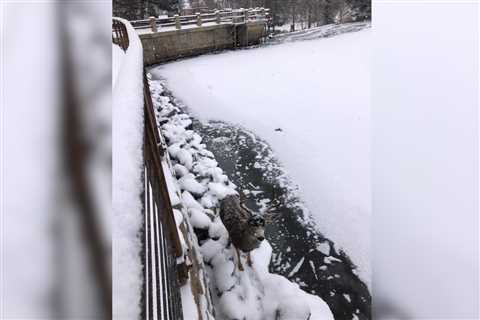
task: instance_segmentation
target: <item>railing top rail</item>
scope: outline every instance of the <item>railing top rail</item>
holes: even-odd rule
[[[121,21],[114,19],[112,19],[112,42],[118,45],[125,51],[128,49],[129,45],[129,40],[127,31],[126,27]]]
[[[172,17],[161,17],[157,18],[153,17],[149,19],[131,21],[132,26],[136,29],[152,28],[152,31],[156,32],[158,27],[163,27],[175,25],[177,29],[181,29],[181,25],[189,25],[196,24],[201,26],[203,22],[210,22],[217,21],[217,23],[241,23],[238,19],[242,19],[246,22],[254,20],[267,20],[268,18],[270,9],[259,7],[258,8],[238,9],[226,9],[205,11],[187,15],[176,15]]]

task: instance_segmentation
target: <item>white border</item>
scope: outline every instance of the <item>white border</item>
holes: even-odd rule
[[[5,6],[4,1],[0,1],[0,75],[0,318],[3,318],[4,312],[4,288],[3,284],[5,283],[4,278],[4,236],[4,208],[5,204],[4,189],[4,174],[5,170],[4,157],[5,131],[4,109],[6,108],[5,103],[4,91],[5,79],[5,17],[4,8]]]

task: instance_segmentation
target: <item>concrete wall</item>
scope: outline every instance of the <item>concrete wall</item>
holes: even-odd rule
[[[257,44],[260,42],[261,38],[265,36],[265,23],[261,22],[251,22],[245,25],[239,25],[237,33],[238,33],[238,44],[241,46],[245,46]]]
[[[247,25],[241,25],[236,27],[231,24],[224,24],[189,28],[177,30],[163,31],[155,33],[146,33],[140,35],[144,51],[144,65],[149,65],[156,64],[184,57],[188,57],[215,51],[234,48],[236,43],[241,46],[258,43],[264,35],[265,25],[263,22],[254,22]],[[234,27],[237,29],[235,33]]]

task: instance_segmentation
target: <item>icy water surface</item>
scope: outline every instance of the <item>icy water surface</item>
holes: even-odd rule
[[[311,220],[306,216],[308,212],[296,195],[295,188],[289,180],[281,166],[275,158],[268,144],[243,128],[217,121],[203,123],[195,120],[193,129],[201,135],[208,149],[213,152],[220,166],[245,196],[245,202],[251,209],[262,211],[271,206],[275,206],[275,214],[267,227],[266,236],[273,248],[273,255],[270,267],[271,272],[279,274],[300,285],[303,290],[321,297],[329,305],[336,319],[371,319],[371,297],[367,287],[356,275],[353,264],[344,252],[337,252],[332,240],[325,238]]]

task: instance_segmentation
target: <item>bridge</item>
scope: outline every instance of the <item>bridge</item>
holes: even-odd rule
[[[193,56],[215,51],[243,47],[260,43],[266,36],[270,19],[269,9],[261,8],[227,10],[199,13],[191,15],[157,18],[153,17],[143,20],[131,21],[141,40],[144,51],[144,64],[147,66],[186,57]]]

